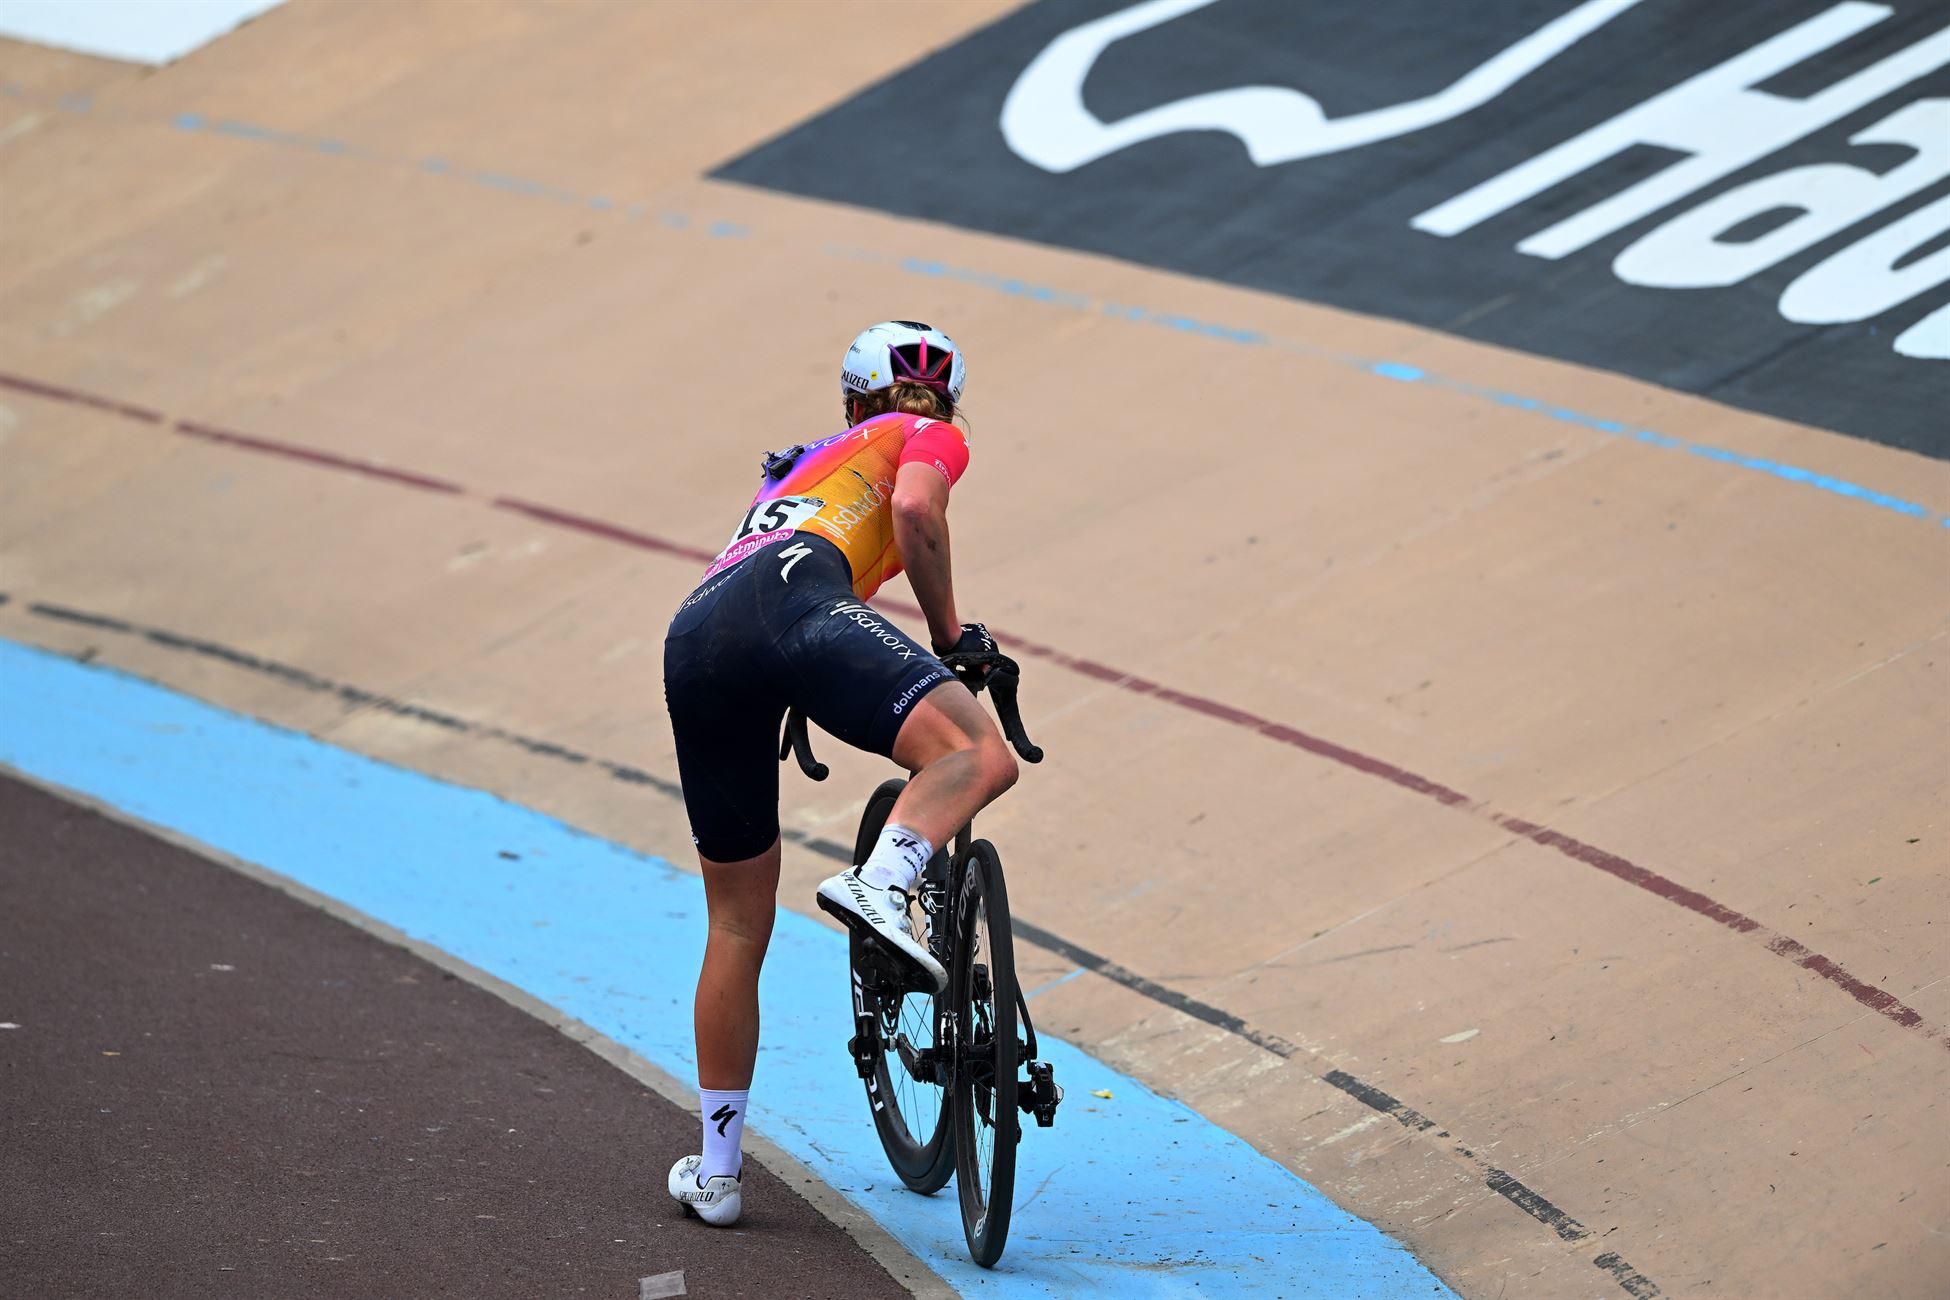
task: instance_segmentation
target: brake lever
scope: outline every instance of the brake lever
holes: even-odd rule
[[[1045,752],[1030,740],[1021,717],[1018,700],[1019,669],[1013,661],[1006,660],[988,673],[988,686],[1006,737],[1021,758],[1030,764],[1041,763]]]
[[[780,742],[779,759],[783,763],[789,754],[795,757],[803,772],[812,780],[821,781],[827,779],[831,769],[814,758],[811,750],[806,715],[795,706],[787,714]]]
[[[1032,764],[1041,762],[1045,752],[1028,738],[1020,713],[1018,699],[1020,669],[1015,660],[998,652],[960,656],[950,655],[943,661],[973,693],[979,694],[985,688],[990,690],[998,720],[1012,746],[1023,760]]]

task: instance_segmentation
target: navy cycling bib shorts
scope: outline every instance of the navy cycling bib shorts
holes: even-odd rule
[[[701,856],[715,862],[742,861],[763,853],[778,836],[779,740],[784,713],[796,705],[820,728],[848,744],[889,758],[905,717],[929,691],[952,680],[952,673],[925,647],[853,595],[852,573],[842,550],[824,538],[800,531],[707,579],[677,610],[665,641],[665,690],[692,836]]]

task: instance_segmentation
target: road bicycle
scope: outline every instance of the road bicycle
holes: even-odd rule
[[[1039,1127],[1050,1127],[1063,1094],[1049,1063],[1039,1060],[1036,1033],[1016,978],[1010,917],[1001,861],[991,842],[973,837],[972,821],[925,868],[915,891],[921,915],[915,919],[916,934],[949,974],[948,989],[937,997],[926,977],[862,927],[848,926],[854,1032],[847,1046],[864,1085],[876,1130],[893,1170],[911,1190],[930,1195],[955,1176],[967,1246],[976,1264],[991,1268],[1003,1253],[1010,1222],[1021,1114],[1033,1115]],[[1020,669],[1010,657],[993,652],[948,656],[945,663],[978,695],[986,685],[1006,736],[1024,761],[1037,764],[1044,755],[1024,731],[1017,701]],[[905,781],[890,778],[873,791],[862,816],[853,852],[854,865],[862,864],[876,843]],[[786,720],[779,759],[793,755],[809,778],[824,781],[829,770],[812,757],[804,713],[794,708]]]

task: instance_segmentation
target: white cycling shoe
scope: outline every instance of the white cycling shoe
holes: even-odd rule
[[[841,872],[822,882],[817,891],[816,901],[821,908],[850,926],[863,925],[887,945],[910,959],[932,979],[936,994],[946,990],[948,982],[946,972],[915,936],[909,914],[909,895],[896,887],[877,888],[861,880],[857,866]]]
[[[736,1223],[742,1210],[741,1177],[737,1175],[717,1175],[700,1181],[697,1175],[702,1163],[701,1156],[691,1155],[682,1158],[671,1167],[668,1180],[668,1192],[683,1208],[685,1214],[694,1214],[711,1226],[726,1227]]]

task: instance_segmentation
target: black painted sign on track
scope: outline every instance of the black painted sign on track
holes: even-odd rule
[[[1950,125],[1950,0],[1742,0],[1475,0],[1437,5],[1425,0],[1043,0],[988,27],[719,169],[724,179],[1081,249],[1392,318],[1619,372],[1767,413],[1950,459]]]

